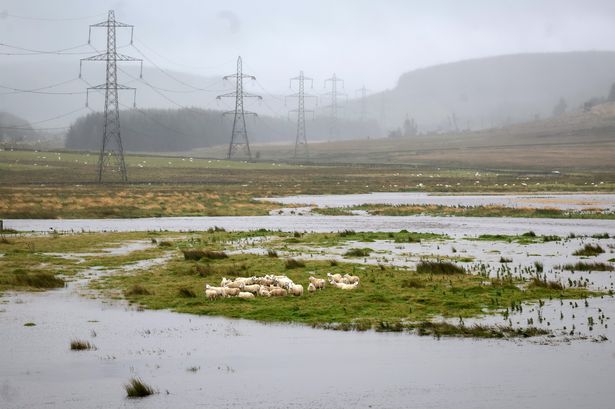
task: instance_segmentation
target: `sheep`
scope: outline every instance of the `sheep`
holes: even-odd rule
[[[254,294],[258,293],[261,287],[259,284],[253,284],[251,285],[244,285],[242,291],[244,292],[248,292]]]
[[[226,287],[228,284],[233,283],[233,280],[225,279],[227,278],[223,277],[220,284],[221,287]]]
[[[353,284],[340,283],[336,283],[333,285],[337,288],[344,290],[352,290],[357,288],[359,283],[358,282]]]
[[[303,286],[299,284],[295,285],[294,284],[289,287],[289,292],[291,295],[298,296],[302,296],[304,291],[304,290]]]
[[[226,287],[231,288],[233,288],[242,289],[244,286],[245,285],[243,281],[234,281],[227,284]]]
[[[270,293],[269,288],[263,285],[259,290],[258,293],[259,296],[265,297],[269,297],[271,296]]]
[[[246,299],[250,299],[255,298],[255,295],[249,292],[241,292],[238,294],[238,298]]]
[[[206,289],[205,292],[206,296],[209,300],[213,300],[219,297],[220,296],[218,292],[214,290],[208,289]]]
[[[256,280],[258,284],[268,286],[272,285],[274,281],[273,278],[268,277],[270,276],[266,276],[264,277],[260,277]]]
[[[271,297],[272,296],[285,296],[287,295],[287,291],[285,289],[277,287],[275,287],[269,291]]]
[[[327,277],[329,278],[329,282],[331,283],[336,282],[336,283],[341,281],[342,277],[341,274],[335,274],[327,273]]]
[[[239,288],[226,288],[225,286],[224,291],[224,295],[227,297],[233,297],[238,295],[241,291]]]
[[[311,282],[308,286],[308,292],[311,293],[315,292],[316,290],[316,288],[314,284],[312,283]]]
[[[316,278],[312,276],[309,277],[309,281],[315,288],[316,289],[324,289],[325,287],[326,280],[318,278]]]
[[[208,284],[206,284],[206,292],[207,290],[216,291],[218,295],[219,296],[224,296],[225,287],[213,287]]]

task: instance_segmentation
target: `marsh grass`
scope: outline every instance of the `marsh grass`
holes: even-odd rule
[[[416,267],[416,272],[420,274],[448,275],[459,274],[465,274],[466,272],[463,268],[457,265],[450,262],[442,261],[420,261]]]
[[[29,272],[22,269],[14,269],[14,270],[0,275],[0,285],[6,286],[10,288],[29,288],[37,290],[60,288],[64,286],[65,284],[64,280],[55,276],[54,274],[45,272]]]
[[[425,283],[421,280],[417,278],[406,278],[408,279],[403,279],[400,284],[401,289],[402,288],[423,288],[425,287]]]
[[[139,398],[146,397],[155,393],[155,389],[145,383],[139,378],[131,378],[128,383],[124,385],[128,398]]]
[[[539,261],[535,261],[534,264],[534,265],[536,272],[541,273],[543,272],[544,268],[544,267],[543,263]]]
[[[530,287],[539,288],[543,288],[551,290],[555,290],[557,291],[564,290],[564,286],[558,281],[552,280],[547,280],[546,276],[542,277],[537,274],[530,280]]]
[[[288,258],[285,262],[285,268],[288,269],[293,269],[306,267],[304,261],[298,259],[292,258]]]
[[[597,262],[578,262],[574,264],[567,264],[562,267],[564,270],[573,271],[615,271],[615,267],[609,263]]]
[[[134,284],[124,293],[128,296],[140,296],[151,295],[151,293],[147,288],[140,284]]]
[[[369,257],[370,254],[373,250],[369,248],[352,248],[348,250],[343,254],[346,257]]]
[[[178,290],[178,294],[180,297],[187,298],[195,298],[197,297],[196,293],[192,290],[186,287],[182,287]]]
[[[512,263],[512,258],[507,258],[503,256],[501,256],[499,262],[502,263]]]
[[[596,256],[600,254],[604,253],[604,250],[600,245],[596,244],[595,245],[589,244],[585,244],[583,247],[577,250],[573,253],[573,255],[578,256],[585,256],[589,257]]]
[[[268,257],[275,258],[279,257],[278,256],[278,252],[272,249],[268,249],[267,252]]]
[[[75,339],[70,341],[70,349],[74,351],[95,350],[96,348],[95,346],[88,341]]]
[[[228,256],[225,252],[221,251],[208,250],[198,249],[181,249],[184,256],[185,260],[191,260],[198,261],[205,258],[207,259],[214,260],[228,258]]]

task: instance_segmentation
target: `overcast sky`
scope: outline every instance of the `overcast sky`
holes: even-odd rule
[[[0,42],[35,49],[62,49],[87,42],[88,25],[104,20],[108,9],[115,9],[117,20],[135,25],[135,44],[156,63],[166,68],[206,75],[227,74],[233,72],[236,56],[242,54],[246,72],[256,76],[270,92],[286,92],[289,78],[301,70],[318,80],[314,85],[322,90],[322,81],[333,72],[345,80],[349,95],[364,83],[372,91],[393,87],[400,74],[416,68],[464,59],[509,53],[584,50],[611,50],[615,48],[615,0],[558,1],[520,0],[433,0],[429,1],[387,0],[244,1],[188,0],[163,1],[155,0],[5,0],[0,2]],[[97,46],[103,48],[104,32],[101,28],[95,35]],[[10,62],[23,56],[0,56],[1,62]],[[121,51],[138,57],[138,52],[127,47]],[[127,44],[129,37],[122,34],[118,43]],[[60,58],[77,60],[81,56],[63,56]]]

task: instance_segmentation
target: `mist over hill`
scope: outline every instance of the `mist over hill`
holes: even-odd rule
[[[455,62],[411,71],[401,76],[397,85],[394,89],[376,93],[367,97],[367,108],[372,118],[378,119],[386,129],[400,128],[406,116],[416,119],[420,132],[445,132],[468,129],[472,130],[503,126],[551,116],[555,105],[563,97],[567,105],[568,111],[580,109],[584,102],[594,97],[605,97],[615,80],[615,52],[606,51],[506,55]],[[357,112],[359,104],[355,102],[351,108]]]

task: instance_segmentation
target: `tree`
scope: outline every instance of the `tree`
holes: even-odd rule
[[[607,101],[608,100],[610,102],[615,102],[615,83],[613,83],[610,90]]]
[[[406,117],[406,118],[403,125],[403,136],[405,137],[409,137],[416,136],[418,133],[418,128],[414,118],[410,118]]]

